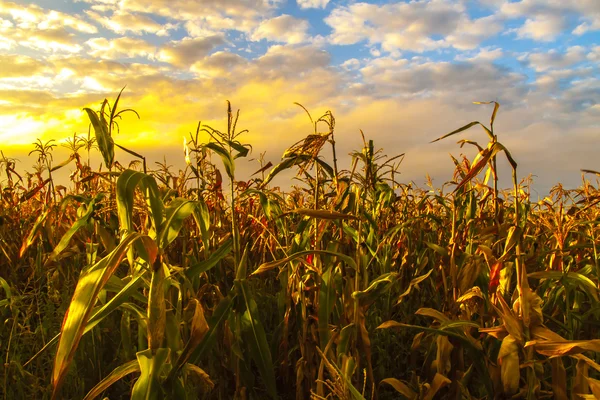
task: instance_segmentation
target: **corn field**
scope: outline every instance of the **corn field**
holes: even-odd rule
[[[475,146],[478,155],[472,160],[454,158],[454,179],[441,189],[401,183],[399,171],[403,155],[387,156],[363,135],[364,148],[352,153],[350,165],[338,165],[335,143],[335,118],[330,111],[316,119],[304,108],[312,128],[301,142],[291,144],[278,165],[262,162],[260,168],[247,182],[236,178],[236,159],[249,157],[252,149],[238,125],[239,113],[227,107],[226,131],[200,124],[184,141],[185,170],[174,172],[165,164],[150,168],[145,157],[116,143],[119,119],[136,111],[119,109],[120,93],[114,102],[104,101],[98,110],[84,109],[91,125],[89,136],[74,136],[65,143],[72,155],[56,164],[52,156],[56,143],[37,141],[30,155],[38,158],[34,173],[16,171],[16,161],[0,153],[0,346],[3,363],[0,390],[2,399],[446,399],[600,399],[600,311],[599,282],[600,190],[586,179],[575,191],[557,185],[543,201],[530,202],[528,181],[519,179],[516,162],[493,129],[499,104],[484,103],[493,110],[489,124],[471,123],[436,139],[461,138],[459,145]],[[512,188],[498,188],[497,158],[507,158],[512,170]],[[284,190],[272,185],[273,178],[286,169],[296,172],[298,184]],[[69,189],[55,182],[52,173],[69,165],[73,170]],[[115,146],[140,159],[125,167],[115,159]],[[486,145],[463,137],[476,131],[484,130]],[[101,153],[103,166],[95,170],[90,166],[90,153]]]

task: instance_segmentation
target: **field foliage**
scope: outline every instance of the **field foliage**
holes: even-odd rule
[[[460,146],[475,146],[478,155],[472,160],[454,158],[454,179],[442,188],[420,188],[401,182],[399,170],[403,155],[386,156],[363,134],[364,147],[352,153],[350,165],[339,166],[335,143],[335,118],[329,111],[316,119],[304,108],[312,128],[301,142],[291,144],[278,165],[259,160],[256,173],[247,182],[236,178],[238,159],[251,157],[252,150],[229,103],[223,131],[202,124],[184,140],[185,170],[175,171],[166,164],[149,164],[144,156],[118,144],[118,120],[137,117],[134,110],[119,110],[120,93],[114,102],[104,101],[98,110],[86,108],[91,133],[64,141],[71,155],[60,163],[52,158],[57,142],[36,142],[30,155],[38,158],[34,172],[18,172],[15,160],[0,153],[0,346],[3,363],[0,390],[4,399],[339,399],[600,398],[598,353],[600,349],[599,247],[600,191],[586,179],[575,191],[556,186],[541,202],[530,201],[528,181],[520,181],[516,162],[493,128],[499,105],[485,102],[492,112],[489,123],[473,122],[437,139],[460,138]],[[497,158],[507,158],[512,170],[512,188],[498,188]],[[294,185],[284,190],[273,186],[273,178],[287,169],[298,174]],[[56,183],[52,173],[68,166],[72,168],[69,187]],[[116,157],[123,150],[138,159],[124,167]],[[91,168],[90,153],[102,155],[102,167]]]

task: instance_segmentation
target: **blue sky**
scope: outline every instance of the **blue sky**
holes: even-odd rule
[[[342,155],[361,146],[360,128],[390,155],[406,152],[403,175],[421,184],[427,172],[441,185],[454,168],[447,154],[475,156],[452,142],[431,144],[427,142],[473,119],[488,121],[491,109],[471,104],[475,101],[497,100],[502,104],[496,127],[500,140],[515,153],[522,177],[531,174],[542,192],[558,181],[577,186],[581,168],[600,169],[595,150],[600,122],[600,0],[422,0],[404,1],[266,0],[76,0],[0,1],[0,144],[20,158],[35,138],[58,140],[88,130],[80,109],[112,97],[125,85],[124,105],[139,110],[142,120],[124,120],[120,142],[152,152],[160,150],[175,159],[180,158],[181,136],[194,129],[198,119],[214,124],[222,123],[226,98],[242,111],[242,120],[250,131],[248,140],[275,163],[287,146],[311,132],[305,116],[292,102],[299,101],[317,116],[330,109],[336,117]],[[486,143],[481,131],[475,131],[462,135]]]

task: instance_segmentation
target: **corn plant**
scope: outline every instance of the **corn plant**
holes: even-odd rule
[[[489,126],[474,121],[438,139],[461,134],[478,124],[487,132],[487,146],[465,138],[458,143],[476,148],[475,159],[452,157],[454,178],[440,187],[402,182],[401,161],[410,154],[388,157],[361,131],[363,147],[351,153],[346,166],[336,152],[334,115],[330,110],[315,120],[303,105],[311,126],[304,138],[289,147],[276,166],[261,152],[260,169],[245,182],[236,173],[252,149],[237,128],[239,116],[228,103],[224,130],[201,124],[184,141],[182,171],[168,158],[147,164],[145,156],[116,144],[122,91],[114,101],[104,100],[99,110],[84,109],[91,122],[87,136],[73,136],[64,143],[71,155],[61,164],[52,163],[53,143],[38,142],[32,154],[39,161],[32,172],[17,171],[17,161],[0,151],[0,346],[5,349],[0,391],[4,398],[116,398],[281,399],[586,398],[600,397],[598,326],[600,319],[598,284],[600,277],[598,249],[600,189],[586,178],[599,174],[585,169],[580,188],[567,189],[558,183],[542,201],[530,201],[530,177],[518,181],[517,164],[493,128],[500,106],[494,102]],[[500,189],[496,158],[504,155],[512,168],[512,188]],[[73,164],[72,187],[52,183],[54,170]],[[298,173],[289,187],[273,187],[274,178],[289,168]],[[118,148],[138,158],[126,166],[119,163]],[[104,163],[93,169],[89,157],[96,145]],[[88,152],[87,163],[81,161],[80,151]]]

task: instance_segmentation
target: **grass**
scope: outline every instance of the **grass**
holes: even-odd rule
[[[149,169],[145,157],[116,143],[113,134],[124,111],[117,110],[121,93],[112,104],[105,100],[99,110],[85,109],[93,129],[87,137],[75,136],[66,143],[71,155],[60,164],[53,164],[54,141],[34,143],[38,163],[33,173],[16,172],[15,161],[1,153],[0,210],[0,346],[4,360],[0,388],[3,398],[69,399],[116,398],[149,399],[310,399],[557,398],[594,398],[600,396],[598,355],[600,318],[598,237],[600,190],[586,179],[576,190],[565,190],[558,184],[542,202],[530,202],[527,184],[518,179],[517,163],[492,128],[500,105],[494,102],[489,127],[476,121],[443,136],[438,141],[480,125],[488,137],[487,146],[465,138],[458,143],[476,146],[479,154],[472,160],[453,158],[456,167],[451,192],[433,188],[423,189],[398,181],[402,155],[387,157],[363,136],[364,148],[354,152],[347,170],[340,166],[335,151],[335,119],[330,111],[316,119],[304,108],[314,128],[303,140],[290,146],[279,165],[264,164],[248,182],[236,179],[236,159],[247,157],[252,149],[237,126],[239,117],[228,103],[226,132],[202,125],[184,141],[185,170],[174,174],[165,163]],[[513,170],[513,188],[499,189],[495,158],[506,156]],[[271,185],[272,178],[286,169],[295,169],[300,183],[287,192]],[[55,184],[52,172],[74,163],[70,188]],[[115,145],[140,159],[124,169],[115,158]],[[105,167],[94,171],[89,162],[91,151],[100,151]],[[331,150],[333,166],[322,155]]]

